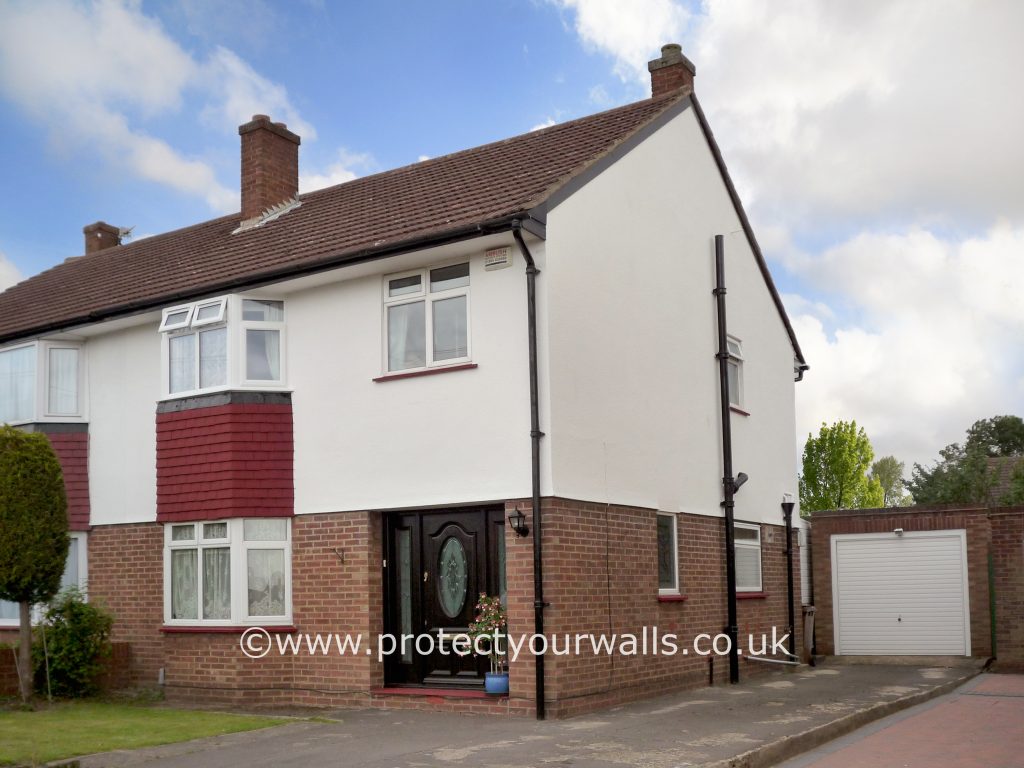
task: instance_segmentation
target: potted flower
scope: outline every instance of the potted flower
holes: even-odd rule
[[[490,662],[490,672],[485,674],[485,689],[488,694],[497,695],[507,695],[509,691],[509,676],[506,667],[505,641],[507,634],[507,616],[505,608],[498,597],[490,597],[481,592],[476,608],[477,615],[475,621],[469,625],[469,634],[473,639],[475,650],[485,649]]]

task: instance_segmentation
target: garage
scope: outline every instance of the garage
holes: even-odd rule
[[[842,655],[970,655],[970,624],[965,530],[908,531],[899,528],[883,533],[843,534],[831,535],[832,588],[835,653]]]

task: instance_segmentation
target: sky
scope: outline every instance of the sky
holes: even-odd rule
[[[797,388],[797,447],[824,422],[853,419],[865,428],[879,455],[928,464],[977,419],[1008,413],[1024,415],[1024,105],[1018,80],[1024,69],[1024,4],[1013,0],[862,0],[856,3],[803,0],[524,0],[397,2],[308,0],[0,1],[0,289],[82,252],[82,226],[101,219],[144,237],[238,210],[238,126],[257,113],[267,113],[301,135],[300,191],[308,191],[636,101],[650,95],[646,65],[666,42],[679,42],[697,68],[695,87],[741,194],[811,368]]]

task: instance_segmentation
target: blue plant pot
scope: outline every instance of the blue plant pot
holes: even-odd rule
[[[485,690],[487,694],[494,695],[507,695],[509,691],[509,677],[508,673],[485,673]]]

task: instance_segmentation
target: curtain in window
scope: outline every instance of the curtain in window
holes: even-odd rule
[[[227,384],[227,328],[218,328],[213,330],[203,331],[199,333],[200,355],[200,388],[219,386]]]
[[[447,299],[434,301],[432,305],[433,319],[433,357],[435,361],[461,358],[468,356],[467,325],[467,305],[466,296],[458,296]]]
[[[736,562],[736,578],[737,588],[741,591],[756,591],[761,589],[761,558],[760,547],[736,546],[735,550]]]
[[[35,346],[29,346],[0,353],[0,422],[12,422],[32,419],[34,415],[36,352]]]
[[[388,370],[393,371],[426,366],[425,310],[423,301],[406,304],[388,306]]]
[[[203,548],[203,619],[231,619],[230,582],[230,548]]]
[[[50,348],[48,352],[48,410],[51,415],[76,415],[78,411],[78,350],[73,348]]]
[[[247,329],[246,334],[246,379],[254,381],[280,381],[280,332],[276,330],[261,330]]]
[[[172,550],[171,557],[171,585],[172,619],[198,619],[198,597],[197,550],[193,549]]]
[[[248,593],[248,606],[249,616],[280,616],[285,614],[284,549],[249,549],[247,555]]]
[[[169,338],[169,392],[174,393],[196,389],[195,352],[196,334],[185,335],[173,336]]]
[[[79,578],[79,553],[78,549],[79,539],[70,538],[69,548],[61,583],[61,590],[70,587],[80,587]]]

